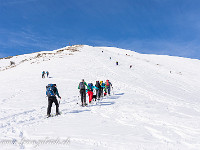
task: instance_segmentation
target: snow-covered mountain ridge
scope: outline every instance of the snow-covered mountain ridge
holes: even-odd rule
[[[16,56],[9,58],[0,59],[0,80],[1,78],[0,91],[0,140],[9,139],[19,141],[23,139],[33,139],[38,140],[45,139],[46,137],[54,139],[59,138],[70,139],[70,143],[66,145],[46,144],[42,144],[37,147],[33,144],[29,144],[21,142],[14,145],[10,145],[0,144],[3,149],[83,149],[135,149],[144,150],[167,149],[195,150],[200,149],[200,103],[199,96],[200,82],[198,79],[200,72],[198,68],[200,65],[200,60],[168,56],[164,56],[140,54],[132,51],[109,47],[95,47],[83,45],[76,45],[62,48],[57,50],[41,52]],[[79,94],[77,87],[83,77],[87,83],[96,81],[109,79],[113,85],[112,95],[105,97],[102,101],[97,104],[95,102],[88,107],[83,108],[79,106],[80,101]],[[56,83],[60,94],[62,98],[60,108],[62,115],[57,117],[45,119],[47,104],[47,100],[45,93],[45,86],[49,83]],[[50,72],[50,78],[41,79],[42,70]],[[15,62],[15,65],[10,66],[10,61]],[[55,112],[55,106],[53,106],[51,111]],[[118,60],[119,66],[115,65]]]

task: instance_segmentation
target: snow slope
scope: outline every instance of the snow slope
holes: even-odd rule
[[[96,47],[77,45],[49,52],[42,52],[17,56],[10,58],[0,60],[0,77],[1,81],[0,88],[0,149],[46,149],[50,150],[65,149],[108,149],[161,150],[196,150],[200,149],[200,103],[199,96],[200,82],[198,78],[200,75],[200,61],[198,60],[168,56],[146,55],[126,50],[110,47]],[[80,103],[79,93],[77,86],[83,77],[87,83],[102,80],[110,79],[114,87],[111,96],[104,97],[104,99],[96,104],[95,102],[87,107],[81,107],[76,103]],[[47,100],[45,93],[45,86],[50,83],[56,83],[61,97],[60,103],[61,116],[45,119],[47,104]],[[50,78],[41,79],[41,74],[43,70],[50,72]],[[10,66],[10,61],[15,61],[16,66]],[[47,143],[51,140],[58,141],[55,143]],[[119,66],[114,65],[117,60],[119,62]],[[51,112],[55,112],[54,104]],[[130,69],[130,64],[134,66]],[[3,143],[6,139],[8,143]]]

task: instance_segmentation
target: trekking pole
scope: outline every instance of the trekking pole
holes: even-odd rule
[[[76,97],[78,97],[77,99],[77,103],[78,105],[79,97],[79,96]]]
[[[80,98],[78,98],[82,95],[81,94],[79,90],[79,95],[77,97],[77,104],[79,104],[79,102]]]

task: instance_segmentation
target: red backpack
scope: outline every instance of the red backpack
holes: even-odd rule
[[[110,86],[109,80],[106,80],[106,86]]]

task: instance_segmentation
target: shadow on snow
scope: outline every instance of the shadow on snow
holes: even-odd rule
[[[116,103],[114,102],[99,102],[101,105],[102,106],[112,105]]]
[[[124,95],[124,93],[117,93],[119,94],[114,94],[117,95]]]

